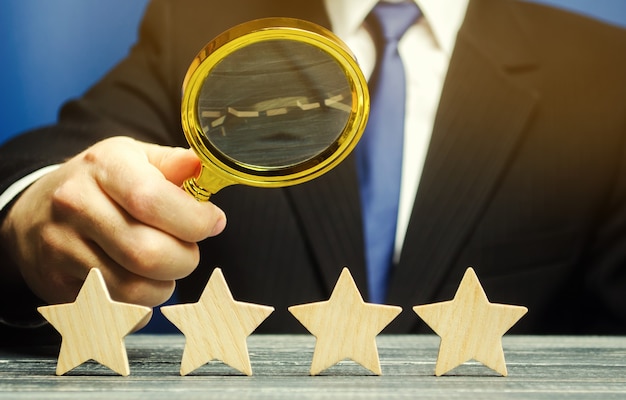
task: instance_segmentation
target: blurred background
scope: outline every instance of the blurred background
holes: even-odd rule
[[[0,111],[0,143],[19,132],[34,127],[54,122],[59,106],[66,100],[80,94],[120,60],[125,56],[137,36],[138,25],[148,0],[0,0]]]
[[[0,71],[0,144],[12,136],[24,130],[54,122],[58,108],[67,99],[79,95],[114,65],[123,58],[136,38],[138,25],[148,0],[0,0],[0,60],[2,67]],[[626,27],[626,0],[529,0],[564,8],[614,24]]]

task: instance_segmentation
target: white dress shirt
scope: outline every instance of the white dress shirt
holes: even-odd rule
[[[405,123],[404,148],[400,199],[395,244],[394,261],[398,261],[408,225],[423,166],[430,140],[439,99],[458,31],[463,21],[469,0],[415,0],[423,15],[405,34],[399,44],[399,51],[405,67],[407,85]],[[325,4],[331,20],[332,30],[352,49],[365,76],[369,78],[373,71],[376,59],[375,45],[364,21],[378,0],[325,0]],[[387,0],[391,2],[404,0]]]
[[[399,51],[405,65],[407,88],[403,165],[399,210],[395,246],[395,258],[397,262],[403,243],[427,151],[444,80],[458,31],[463,21],[469,0],[415,0],[424,15],[406,33],[399,44]],[[325,5],[330,17],[332,29],[353,51],[365,76],[369,78],[372,73],[376,59],[376,49],[364,21],[378,0],[325,0]],[[56,168],[52,166],[38,171],[19,180],[0,195],[0,210],[6,206],[13,198],[37,179]]]

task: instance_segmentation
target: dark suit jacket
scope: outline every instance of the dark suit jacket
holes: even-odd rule
[[[466,267],[473,265],[491,301],[528,306],[530,312],[514,327],[515,332],[549,333],[626,332],[626,32],[571,14],[530,3],[501,0],[472,0],[452,57],[401,258],[393,273],[388,302],[405,308],[385,332],[429,332],[410,308],[415,305],[451,299]],[[291,305],[327,299],[343,266],[349,266],[363,296],[367,298],[357,182],[353,160],[349,157],[335,170],[309,183],[282,189],[263,189],[238,186],[226,188],[211,199],[226,211],[229,225],[223,234],[202,244],[201,266],[179,285],[181,301],[195,301],[214,266],[221,266],[235,298],[274,306],[276,310],[257,331],[305,331],[286,309]],[[3,147],[0,167],[3,189],[13,178],[39,166],[62,160],[101,138],[120,133],[166,145],[186,145],[180,126],[181,81],[192,58],[211,38],[234,24],[265,16],[293,16],[329,26],[321,1],[245,0],[216,1],[202,0],[157,0],[149,5],[139,41],[128,58],[83,97],[64,106],[59,125],[22,136]]]

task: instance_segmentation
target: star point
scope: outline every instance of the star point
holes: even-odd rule
[[[235,301],[228,287],[221,270],[217,267],[211,275],[197,303],[166,306],[160,308],[163,313],[185,336],[186,341],[182,359],[180,372],[183,376],[188,374],[210,361],[217,359],[247,375],[252,375],[246,339],[273,311],[273,307]]]
[[[54,327],[62,336],[62,341],[56,371],[56,375],[62,375],[89,360],[94,360],[123,376],[129,375],[130,371],[124,341],[125,336],[145,325],[152,315],[152,308],[112,301],[101,273],[98,269],[94,268],[90,271],[73,303],[54,305],[39,307],[38,310]]]
[[[481,363],[504,376],[507,372],[501,340],[503,335],[528,311],[526,307],[500,304],[490,303],[481,285],[475,272],[472,268],[468,268],[465,273],[455,295],[453,300],[413,307],[414,311],[434,330],[441,339],[438,358],[436,364],[435,375],[440,376],[460,365],[472,359]]]
[[[347,358],[356,362],[377,375],[382,375],[376,343],[376,336],[402,311],[401,307],[365,303],[348,269],[344,268],[329,299],[325,301],[293,306],[289,307],[289,311],[317,338],[310,373],[312,375],[317,375],[324,370]]]

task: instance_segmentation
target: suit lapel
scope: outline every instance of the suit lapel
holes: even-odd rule
[[[485,208],[519,141],[533,109],[536,100],[534,94],[522,88],[516,81],[516,71],[532,71],[532,58],[523,43],[523,36],[508,2],[485,0],[477,0],[470,3],[450,64],[436,118],[430,145],[400,260],[392,278],[388,303],[401,305],[406,309],[414,305],[429,302],[444,282],[447,274]],[[411,328],[418,320],[404,312],[404,318],[398,318],[393,328],[404,331]]]
[[[354,229],[361,226],[361,221],[358,186],[356,176],[355,164],[351,155],[338,166],[312,182],[285,189],[304,234],[310,246],[311,253],[320,269],[321,276],[329,295],[334,286],[341,270],[345,266],[349,267],[357,285],[365,298],[366,294],[366,280],[364,268],[363,242],[361,229]]]

